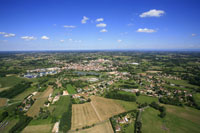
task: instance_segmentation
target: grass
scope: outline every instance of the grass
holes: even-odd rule
[[[77,93],[75,89],[76,88],[71,85],[71,84],[67,84],[67,90],[69,94],[76,94]]]
[[[40,125],[47,124],[51,124],[52,119],[53,118],[49,117],[46,119],[34,119],[29,123],[29,127],[31,125]]]
[[[8,87],[8,88],[13,86],[19,83],[24,80],[26,79],[24,79],[19,77],[13,76],[10,76],[6,77],[1,77],[0,80],[0,88],[3,88]]]
[[[193,95],[194,100],[197,105],[200,106],[200,93],[197,93]]]
[[[147,96],[143,95],[141,95],[137,97],[137,102],[141,103],[145,103],[145,102],[149,104],[153,102],[153,101],[158,102],[158,98],[154,97]]]
[[[193,117],[198,117],[200,116],[198,110],[195,111],[191,108],[188,109],[188,108],[185,109],[180,107],[172,106],[167,106],[167,114],[165,118],[161,118],[158,116],[159,112],[159,111],[154,109],[150,107],[145,109],[142,113],[142,132],[148,133],[155,132],[153,133],[171,132],[183,133],[188,132],[192,132],[194,133],[199,132],[200,128],[199,117],[197,122],[197,120],[191,120],[195,118]],[[187,112],[186,115],[179,115],[181,110],[182,113],[183,112]],[[173,109],[175,109],[175,111],[174,112],[170,112],[168,111]],[[190,116],[187,116],[188,115]]]
[[[134,129],[135,122],[131,122],[128,126],[128,127],[125,128],[125,133],[130,133],[134,132],[135,127]]]
[[[70,96],[61,96],[59,100],[60,101],[58,101],[53,105],[50,106],[51,110],[53,110],[52,115],[58,119],[60,119],[63,113],[67,111],[70,103]]]
[[[34,125],[28,126],[21,132],[24,133],[51,133],[51,129],[53,125],[51,124],[44,124],[42,125]]]
[[[132,110],[137,109],[137,104],[134,102],[125,101],[121,100],[114,100],[115,102],[119,104],[127,111],[128,111]]]

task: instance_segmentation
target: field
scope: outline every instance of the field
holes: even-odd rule
[[[154,97],[147,96],[143,95],[141,95],[137,97],[137,102],[141,103],[145,103],[145,102],[149,104],[154,101],[157,102],[158,102],[158,98]]]
[[[52,115],[56,117],[58,119],[60,119],[63,113],[67,111],[69,106],[70,100],[70,96],[63,96],[61,97],[60,97],[59,101],[55,103],[55,104],[50,106],[51,111],[52,110],[55,109],[52,113]]]
[[[76,94],[77,93],[75,89],[71,84],[67,84],[67,90],[69,94]]]
[[[109,118],[114,115],[124,112],[125,112],[125,109],[116,102],[115,101],[115,100],[105,98],[96,96],[92,96],[91,99],[92,100],[91,103],[94,107],[98,113],[101,119],[101,120],[105,120]]]
[[[115,102],[116,103],[123,107],[126,111],[128,111],[132,110],[137,109],[137,104],[134,102],[125,101],[121,100],[114,100]]]
[[[90,103],[86,103],[84,104],[73,104],[72,107],[72,124],[71,129],[73,130],[77,128],[82,128],[84,126],[89,125],[87,126],[91,125],[100,121],[95,111]]]
[[[1,77],[0,80],[0,91],[2,91],[11,87],[17,84],[23,80],[25,79],[14,76],[9,76],[7,77]]]
[[[0,107],[5,106],[7,102],[7,99],[5,98],[0,98]]]
[[[40,108],[40,107],[44,107],[44,104],[48,97],[50,93],[52,93],[53,90],[51,86],[49,86],[44,92],[40,93],[35,97],[36,99],[35,103],[33,104],[27,113],[27,115],[33,117],[37,115],[38,115]]]
[[[114,133],[112,127],[110,123],[110,121],[108,121],[98,124],[91,128],[79,131],[76,133]]]
[[[190,132],[195,133],[200,131],[200,124],[199,122],[200,118],[200,114],[198,111],[191,108],[187,108],[185,109],[180,107],[172,106],[167,106],[167,114],[165,118],[162,118],[158,117],[159,111],[156,110],[152,108],[146,108],[142,114],[142,132],[153,132],[157,133],[168,132],[176,132],[181,133]]]
[[[47,124],[45,125],[34,125],[28,126],[21,132],[24,133],[51,133],[52,124]]]

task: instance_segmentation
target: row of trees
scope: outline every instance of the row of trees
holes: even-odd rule
[[[128,101],[136,101],[136,96],[134,94],[130,93],[129,93],[118,91],[114,90],[116,91],[111,91],[107,93],[106,93],[105,97],[108,98],[116,99]]]
[[[1,92],[0,93],[0,97],[11,98],[12,98],[17,95],[21,93],[31,86],[31,84],[32,82],[23,81],[13,87],[7,90],[5,90]]]
[[[177,97],[172,98],[166,97],[163,97],[159,98],[159,100],[160,104],[161,103],[174,105],[179,106],[183,106],[183,105],[179,100]]]
[[[160,111],[159,117],[160,116],[162,118],[164,118],[166,115],[166,108],[163,106],[161,106],[155,102],[150,103],[152,104],[148,104],[155,109]]]

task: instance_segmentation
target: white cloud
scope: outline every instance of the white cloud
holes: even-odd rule
[[[103,18],[99,18],[95,20],[97,21],[95,22],[100,22],[105,20]]]
[[[96,24],[96,27],[104,27],[108,26],[104,23],[99,23],[101,24]]]
[[[141,18],[148,17],[158,17],[162,16],[165,12],[163,10],[159,10],[153,9],[151,10],[150,10],[141,14],[140,15]]]
[[[83,16],[83,20],[82,18],[81,23],[84,24],[88,22],[86,21],[90,19],[85,16]]]
[[[70,38],[67,40],[74,43],[81,43],[83,41],[81,40],[74,40]]]
[[[195,32],[194,34],[193,32],[192,36],[196,36]]]
[[[153,29],[143,28],[145,29],[140,28],[136,31],[138,32],[151,33],[155,32],[157,31]]]
[[[103,38],[98,38],[99,41],[103,40],[101,39]]]
[[[15,34],[11,33],[6,33],[5,32],[4,37],[12,37],[17,36]]]
[[[22,36],[21,39],[28,40],[26,41],[31,40],[35,40],[37,39],[33,36]]]
[[[100,32],[109,32],[105,29],[101,29],[103,30],[100,30]]]
[[[46,36],[42,36],[41,39],[46,40],[50,39],[50,38]]]
[[[5,35],[3,34],[7,34],[4,32],[0,32],[0,34]]]
[[[72,25],[64,25],[64,28],[76,28],[76,26]]]
[[[118,43],[122,42],[122,40],[118,39],[120,40],[117,40]]]
[[[60,42],[64,42],[64,40],[60,40]]]

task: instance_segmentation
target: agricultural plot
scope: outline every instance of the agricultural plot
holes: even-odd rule
[[[7,103],[7,98],[0,98],[0,107],[2,107],[6,105]]]
[[[76,104],[72,105],[72,120],[71,129],[74,130],[77,128],[81,128],[88,125],[88,126],[98,122],[100,121],[98,117],[91,104],[90,103],[86,103],[84,104]]]
[[[44,125],[34,125],[28,126],[21,132],[24,133],[50,133],[52,128],[52,124],[48,124]]]
[[[91,128],[79,131],[76,133],[114,133],[111,125],[109,119],[108,121],[98,124]]]
[[[35,91],[35,88],[31,88],[33,87],[26,89],[26,90],[13,98],[13,100],[22,100],[30,94]]]
[[[117,103],[116,104],[115,100],[105,98],[96,96],[92,96],[91,98],[92,102],[91,100],[92,105],[94,105],[95,109],[98,113],[101,119],[101,120],[105,120],[111,117],[112,116],[113,116],[126,111],[124,108]]]

